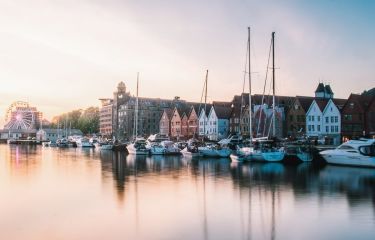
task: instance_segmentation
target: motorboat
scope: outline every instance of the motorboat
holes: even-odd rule
[[[149,147],[151,155],[179,155],[180,153],[180,149],[174,146],[174,142],[170,141],[161,141],[163,142],[153,144]]]
[[[232,152],[232,150],[227,147],[221,145],[216,143],[206,143],[205,146],[199,147],[198,148],[199,153],[204,157],[216,157],[225,158],[229,157]]]
[[[319,153],[329,164],[348,165],[352,166],[371,167],[375,167],[375,139],[362,139],[358,140],[351,140],[342,144],[336,148],[332,150],[326,150]]]
[[[136,140],[132,143],[126,146],[127,149],[129,154],[138,155],[149,155],[150,151],[146,146],[147,144],[146,140],[143,138],[136,138]]]

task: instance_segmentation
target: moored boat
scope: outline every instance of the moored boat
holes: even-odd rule
[[[351,140],[342,144],[335,149],[331,150],[327,150],[320,152],[320,155],[330,164],[345,165],[367,167],[375,167],[375,139],[361,139],[359,140]]]

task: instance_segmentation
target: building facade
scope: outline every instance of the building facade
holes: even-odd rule
[[[101,107],[99,111],[99,128],[100,134],[104,137],[106,137],[111,138],[113,133],[112,125],[113,121],[113,99],[100,99],[101,103]]]
[[[299,96],[297,96],[294,101],[287,114],[286,118],[287,136],[293,138],[303,136],[306,134],[306,113],[308,110],[311,104],[314,99],[313,97]]]

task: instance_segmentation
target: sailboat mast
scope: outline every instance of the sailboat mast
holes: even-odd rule
[[[138,106],[139,102],[138,102],[139,86],[139,71],[137,74],[137,81],[136,98],[135,115],[135,133],[134,140],[137,137],[138,133]]]
[[[206,70],[205,86],[205,96],[204,111],[204,124],[203,124],[204,126],[203,131],[204,129],[203,137],[203,141],[205,137],[206,128],[205,130],[206,124],[206,115],[207,99],[207,95],[208,79],[208,70]]]
[[[248,72],[249,76],[249,131],[250,141],[252,141],[252,135],[253,137],[252,128],[252,109],[251,86],[251,63],[250,58],[251,60],[250,38],[250,27],[248,27],[248,45],[249,51],[248,50],[249,55],[248,58],[249,56],[248,62],[249,60],[249,70],[248,68],[249,74]]]
[[[276,119],[275,102],[275,46],[275,32],[272,32],[272,57],[273,63],[272,61],[273,79],[273,84],[272,82],[273,88],[273,115],[272,113],[273,119],[272,118],[273,123],[273,136],[276,136]]]

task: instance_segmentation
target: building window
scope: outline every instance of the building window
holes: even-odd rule
[[[339,131],[338,130],[338,126],[335,126],[335,132],[338,133]]]
[[[326,126],[326,133],[329,133],[329,126]]]
[[[338,116],[335,116],[335,123],[339,122],[338,121]]]
[[[310,123],[311,119],[311,116],[308,116],[308,120]]]
[[[328,123],[329,123],[329,117],[325,117],[325,122]]]
[[[321,132],[320,131],[320,125],[317,125],[317,131]]]
[[[311,116],[312,121],[314,122],[315,120],[315,116]]]
[[[331,116],[331,123],[335,122],[334,121],[334,116]]]
[[[311,125],[308,125],[308,130],[310,133],[311,129]]]
[[[334,132],[334,126],[331,126],[331,132]]]
[[[317,116],[317,121],[320,122],[320,116]]]
[[[315,125],[311,125],[312,131],[315,131]]]

